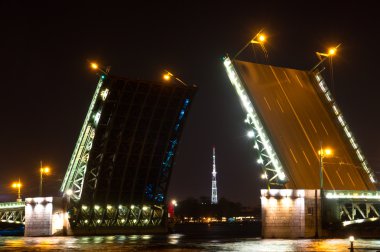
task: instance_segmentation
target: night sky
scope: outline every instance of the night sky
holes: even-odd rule
[[[379,98],[380,84],[376,77],[379,67],[380,18],[374,1],[319,1],[307,2],[284,1],[280,4],[267,1],[229,1],[229,3],[198,1],[155,2],[141,1],[139,5],[130,3],[118,4],[108,1],[97,3],[93,1],[81,5],[64,1],[44,2],[0,1],[0,55],[1,91],[0,106],[1,110],[0,137],[0,200],[15,200],[15,193],[10,187],[11,182],[20,177],[24,185],[23,196],[38,195],[39,161],[51,166],[54,172],[47,178],[46,189],[52,195],[58,195],[58,190],[64,175],[97,83],[97,76],[88,68],[87,61],[94,60],[104,65],[112,65],[111,74],[137,79],[160,80],[163,69],[168,69],[188,84],[196,84],[199,88],[191,108],[178,151],[169,189],[169,196],[180,200],[188,197],[211,196],[212,145],[216,146],[219,196],[251,206],[259,203],[259,188],[264,186],[259,178],[259,170],[255,165],[256,156],[246,136],[243,110],[223,68],[222,57],[228,53],[234,56],[262,27],[268,35],[269,64],[306,70],[312,68],[318,61],[314,51],[324,52],[330,46],[342,44],[333,62],[334,80],[333,90],[338,103],[372,168],[380,172]]]

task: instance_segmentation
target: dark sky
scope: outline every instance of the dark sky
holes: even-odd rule
[[[198,85],[199,89],[194,101],[184,130],[170,184],[170,197],[181,199],[191,196],[211,195],[212,146],[216,144],[219,195],[252,206],[258,203],[259,188],[263,187],[259,179],[259,171],[255,166],[256,157],[246,136],[243,110],[223,68],[222,57],[227,53],[232,55],[238,51],[263,27],[268,35],[269,64],[300,69],[309,69],[318,62],[314,52],[326,50],[329,46],[342,43],[338,55],[334,60],[334,92],[338,103],[371,165],[376,171],[380,171],[379,98],[379,82],[376,76],[379,66],[380,18],[374,1],[316,1],[312,4],[306,2],[284,1],[280,4],[268,1],[232,1],[228,3],[200,1],[180,1],[172,2],[158,1],[154,4],[147,1],[132,1],[117,4],[111,1],[95,2],[80,5],[64,1],[23,3],[19,1],[0,1],[0,63],[1,83],[0,164],[1,200],[13,193],[9,186],[12,181],[20,177],[24,184],[25,195],[36,195],[38,191],[39,167],[40,160],[51,166],[54,172],[47,180],[47,190],[56,195],[66,169],[97,82],[97,77],[87,66],[87,60],[95,60],[105,65],[111,65],[113,74],[137,79],[160,80],[163,69],[168,69],[188,83]]]

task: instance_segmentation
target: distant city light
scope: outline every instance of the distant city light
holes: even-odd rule
[[[259,39],[260,42],[265,42],[266,38],[266,36],[262,34],[260,34],[258,39]]]

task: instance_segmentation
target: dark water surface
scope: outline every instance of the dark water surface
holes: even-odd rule
[[[36,238],[28,237],[0,237],[0,250],[3,251],[259,251],[274,251],[276,252],[287,251],[348,251],[349,243],[347,239],[308,239],[296,240],[274,239],[246,238],[222,238],[214,239],[194,237],[178,234],[172,234],[168,235],[143,235],[121,236],[102,236],[80,237],[40,237]],[[355,241],[355,247],[368,248],[366,249],[355,249],[355,251],[377,251],[376,247],[380,250],[380,240],[359,240]],[[374,250],[367,250],[372,247]]]
[[[255,251],[259,252],[270,251],[280,252],[285,251],[349,251],[349,239],[261,239],[259,226],[257,224],[241,225],[236,225],[200,224],[198,225],[178,225],[175,229],[173,234],[159,235],[127,235],[105,236],[58,237],[44,237],[0,236],[0,251],[173,251]],[[357,239],[354,244],[356,248],[354,252],[361,251],[380,251],[380,239]]]

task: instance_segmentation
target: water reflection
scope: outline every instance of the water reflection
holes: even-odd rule
[[[255,251],[259,252],[274,251],[278,252],[289,251],[343,251],[348,252],[349,242],[347,239],[322,239],[316,240],[312,239],[292,240],[249,238],[238,238],[218,237],[217,239],[213,237],[193,237],[181,234],[171,234],[167,235],[134,235],[126,236],[122,235],[112,236],[61,237],[0,237],[0,250],[17,250],[28,251],[55,250],[61,251],[74,250],[89,251],[93,250],[116,251],[134,251],[138,250],[151,251],[201,251]],[[367,248],[365,251],[371,251],[367,249],[373,248],[373,251],[380,250],[380,240],[361,240],[359,239],[355,241],[355,247],[360,248]],[[361,249],[354,251],[363,251],[365,250]]]

